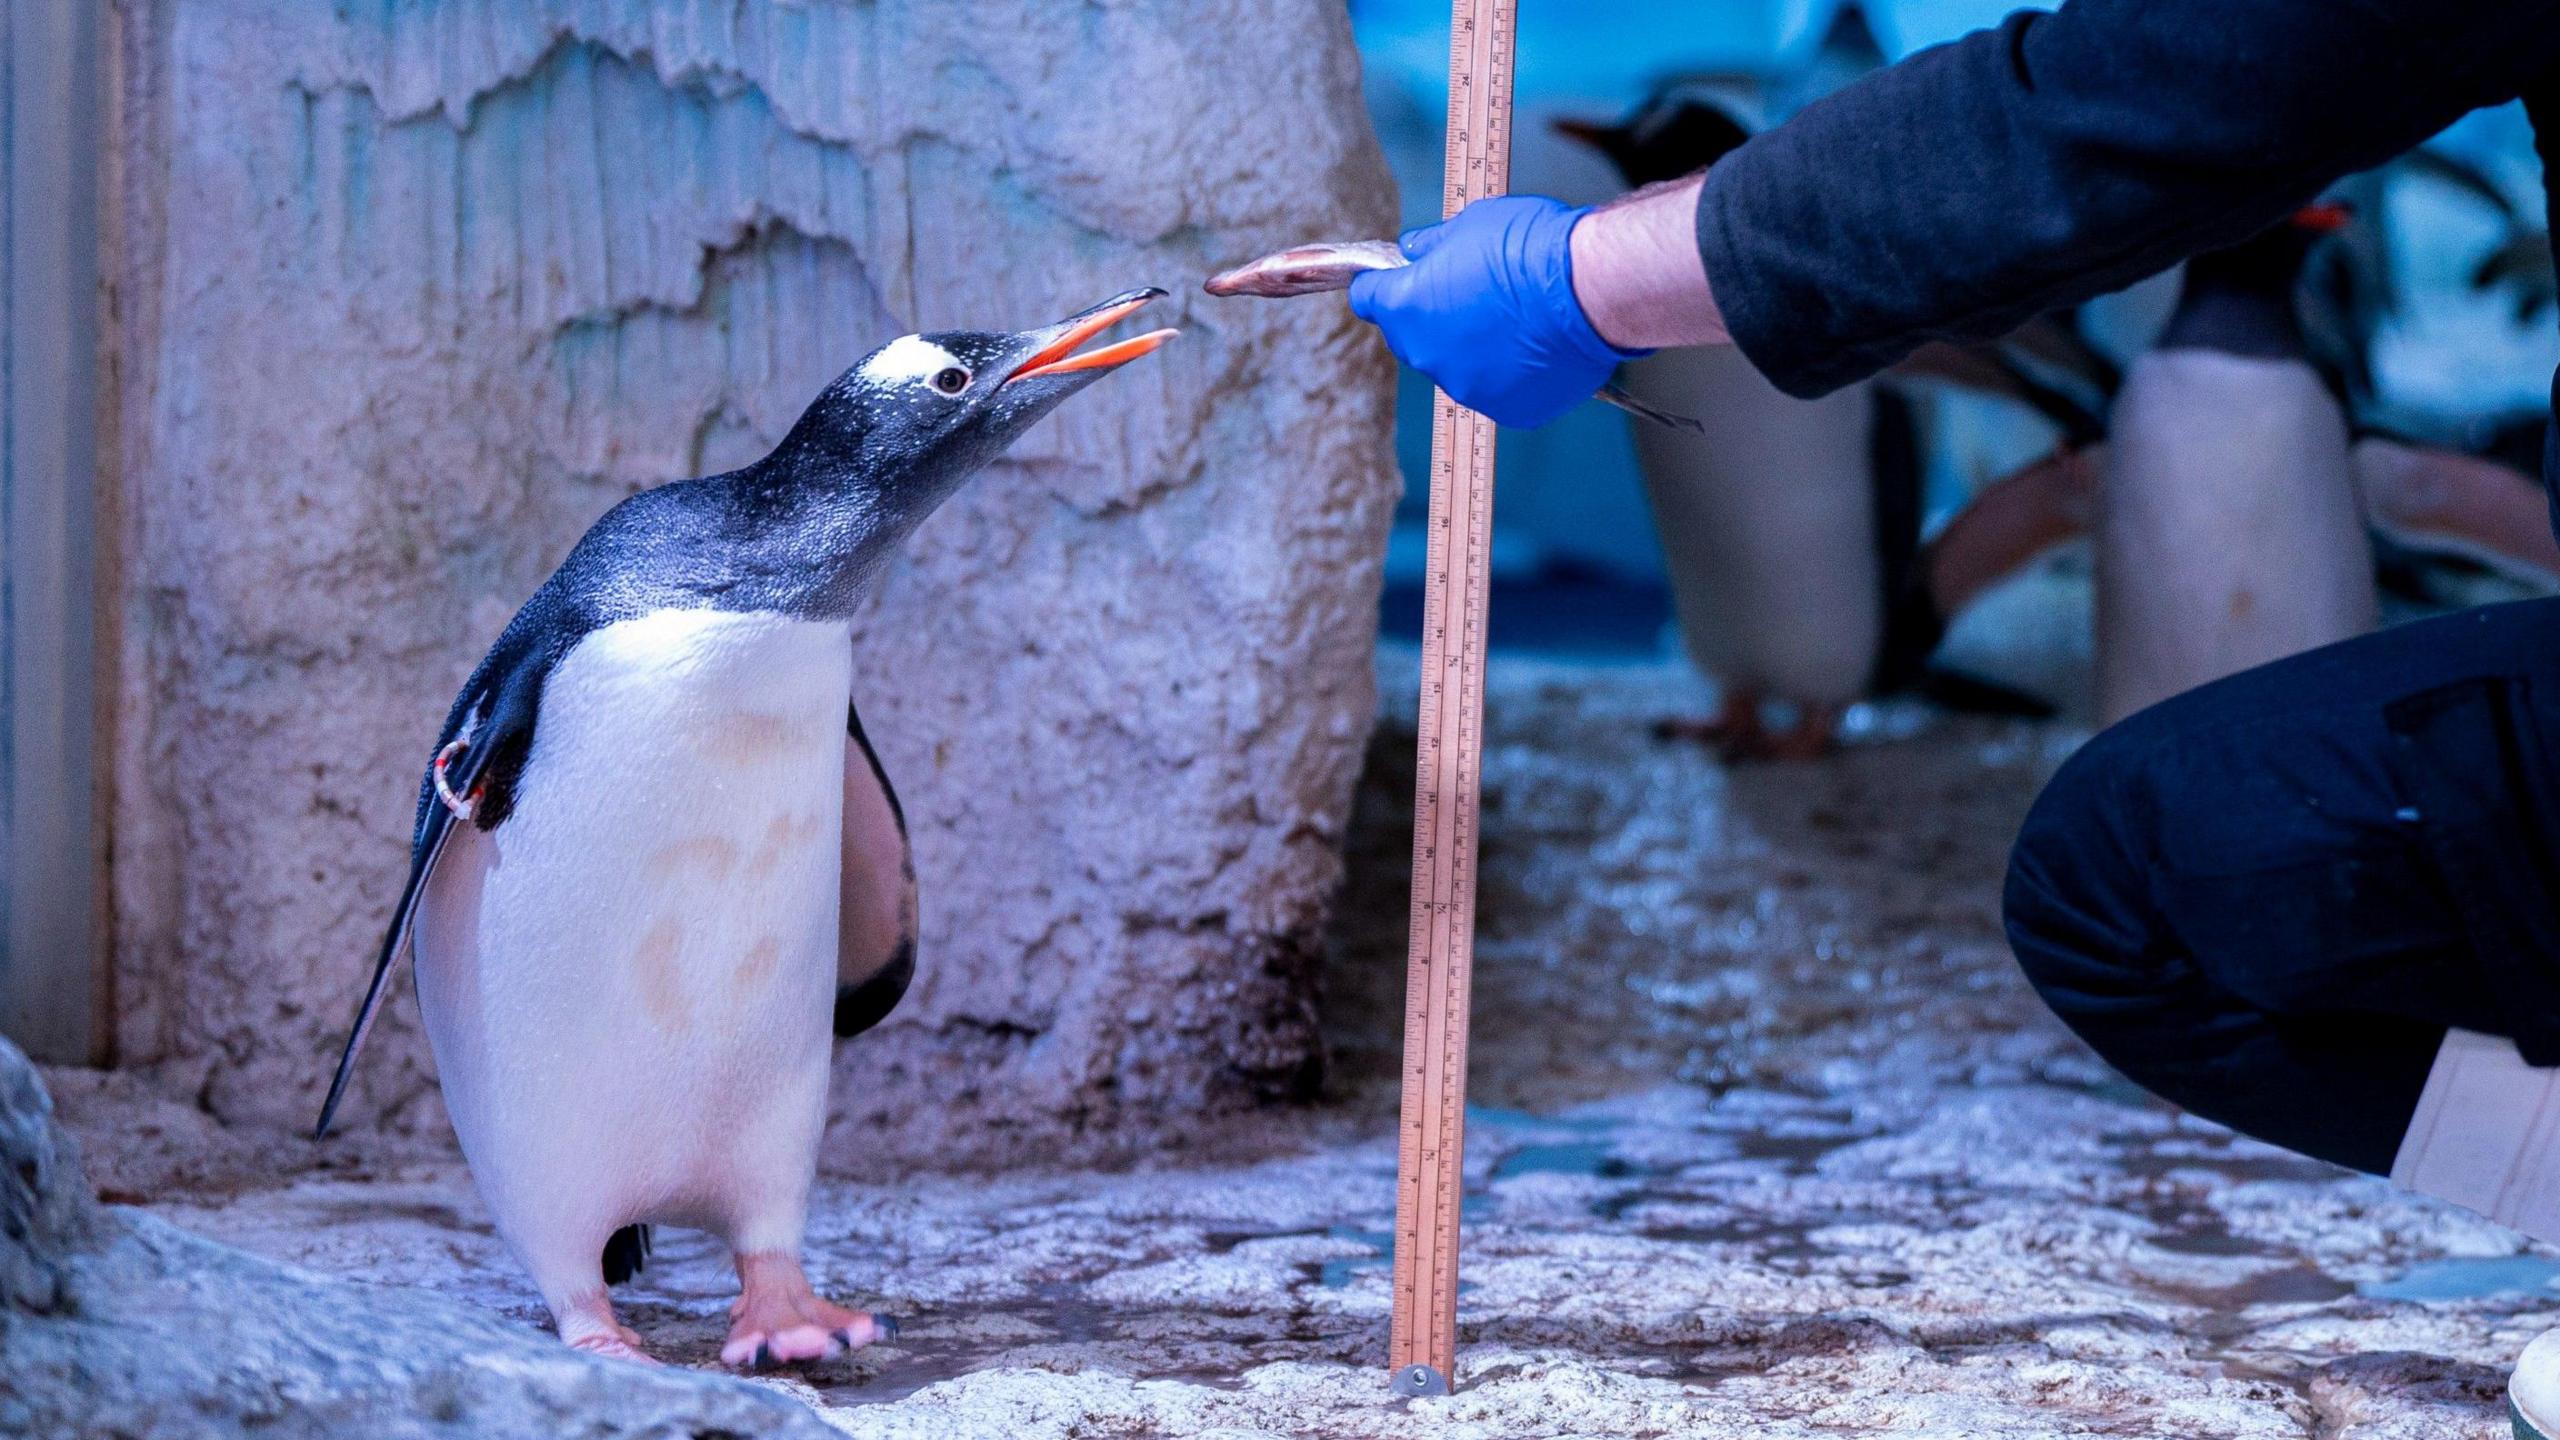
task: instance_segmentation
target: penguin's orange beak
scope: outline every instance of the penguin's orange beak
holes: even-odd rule
[[[1180,332],[1174,328],[1165,328],[1078,353],[1077,347],[1167,292],[1151,287],[1119,296],[1060,324],[1055,335],[1007,377],[1006,384],[1038,376],[1114,368],[1154,351]]]

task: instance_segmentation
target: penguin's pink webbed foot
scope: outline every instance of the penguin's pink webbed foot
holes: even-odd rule
[[[1728,759],[1755,747],[1766,739],[1758,696],[1728,691],[1714,716],[1703,719],[1672,718],[1656,721],[1651,730],[1657,741],[1684,741],[1706,745]]]
[[[569,1347],[586,1353],[652,1365],[660,1363],[644,1351],[640,1334],[617,1321],[608,1298],[600,1291],[587,1295],[574,1296],[555,1315],[560,1337]]]
[[[1760,746],[1755,751],[1732,758],[1778,761],[1810,761],[1828,755],[1834,747],[1842,711],[1829,707],[1810,707],[1795,723],[1775,732],[1764,732]]]
[[[1818,759],[1831,750],[1842,712],[1834,706],[1801,706],[1794,722],[1772,731],[1763,718],[1759,696],[1728,695],[1715,716],[1705,720],[1670,719],[1656,722],[1652,730],[1657,739],[1671,741],[1684,740],[1707,745],[1727,764],[1769,760],[1788,761]]]
[[[835,1305],[815,1295],[797,1258],[777,1251],[736,1257],[743,1291],[731,1309],[733,1325],[720,1353],[723,1363],[734,1368],[756,1369],[823,1359],[896,1336],[895,1321]]]

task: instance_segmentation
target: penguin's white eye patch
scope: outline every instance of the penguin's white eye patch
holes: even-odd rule
[[[935,390],[947,396],[957,396],[966,389],[971,379],[970,373],[964,368],[954,366],[944,368],[935,374],[930,382]]]
[[[858,372],[867,379],[886,386],[924,382],[946,368],[958,368],[958,358],[940,346],[911,334],[892,341],[862,364]]]

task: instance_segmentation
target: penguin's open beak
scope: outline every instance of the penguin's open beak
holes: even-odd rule
[[[1153,351],[1180,332],[1169,327],[1079,353],[1075,348],[1167,292],[1159,288],[1149,287],[1125,293],[1029,336],[1038,346],[1005,380],[1006,385],[1034,377],[1114,368]]]
[[[1570,117],[1559,117],[1550,121],[1551,129],[1556,133],[1606,153],[1613,153],[1623,134],[1621,127]]]

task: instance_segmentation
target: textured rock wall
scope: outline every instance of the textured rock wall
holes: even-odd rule
[[[1385,360],[1335,305],[1223,305],[1195,294],[1210,267],[1309,235],[1385,233],[1393,214],[1338,0],[805,0],[484,0],[326,8],[289,0],[130,0],[120,12],[119,268],[122,624],[114,875],[120,1058],[232,1120],[307,1124],[400,876],[414,781],[443,705],[490,638],[595,514],[638,487],[742,463],[776,440],[816,387],[879,341],[913,329],[1039,324],[1135,283],[1167,285],[1181,341],[1067,406],[926,526],[859,628],[860,704],[910,813],[925,896],[922,975],[900,1014],[841,1055],[833,1157],[991,1155],[1068,1134],[1111,1144],[1311,1078],[1311,961],[1372,700],[1368,649],[1392,479]],[[367,1055],[353,1115],[406,1128],[437,1124],[428,1058],[405,987]]]

